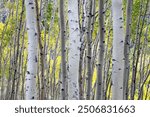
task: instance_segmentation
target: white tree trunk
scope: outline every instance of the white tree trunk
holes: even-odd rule
[[[79,25],[78,8],[78,0],[68,0],[68,10],[69,26],[69,35],[70,33],[69,39],[70,43],[69,48],[69,57],[68,62],[69,60],[68,82],[68,99],[72,100],[79,99],[79,86],[78,82],[79,70],[79,66],[80,50],[80,32]]]
[[[34,0],[25,0],[26,12],[27,29],[28,37],[28,57],[27,66],[26,83],[26,93],[25,91],[26,95],[25,96],[27,100],[34,99],[36,99],[36,82],[37,66],[37,51],[38,45],[37,34],[36,23],[35,8],[35,4]]]
[[[124,89],[123,85],[124,65],[124,36],[123,32],[124,34],[123,25],[123,15],[122,0],[112,0],[112,4],[113,20],[113,46],[112,65],[113,63],[112,70],[112,99],[115,100],[119,100],[123,99],[123,87]]]

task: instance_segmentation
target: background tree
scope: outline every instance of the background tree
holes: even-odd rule
[[[113,99],[142,100],[146,100],[150,99],[150,73],[149,69],[150,61],[149,55],[150,43],[150,29],[149,0],[127,0],[64,0],[1,0],[0,11],[1,18],[0,21],[0,99],[12,100],[37,99],[41,100],[74,99],[90,100],[99,99],[109,100]]]
[[[61,93],[61,99],[65,100],[66,98],[66,83],[67,79],[66,66],[66,45],[65,47],[66,37],[65,25],[64,12],[64,1],[62,0],[60,0],[60,4],[59,2],[60,6],[60,10],[59,8],[60,16],[60,26],[61,34],[60,32],[61,37],[60,35],[61,41],[61,57],[62,55],[61,62],[61,81],[60,83],[61,87],[61,91],[60,89]]]
[[[104,24],[104,13],[105,15],[104,8],[104,2],[103,0],[99,0],[99,29],[100,33],[99,42],[99,54],[98,58],[97,71],[97,86],[96,93],[97,91],[96,96],[96,98],[97,100],[102,99],[104,99],[103,95],[104,96],[103,92],[104,94],[103,90],[104,86],[103,81],[104,80],[103,77],[103,71],[102,73],[103,69],[104,53],[104,46],[105,42],[104,35],[105,31]]]

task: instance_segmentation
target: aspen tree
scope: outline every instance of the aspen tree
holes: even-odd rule
[[[87,71],[86,78],[87,82],[86,86],[87,84],[86,88],[87,86],[86,93],[86,99],[89,100],[90,100],[91,87],[92,81],[92,68],[91,61],[92,57],[91,59],[92,51],[91,53],[92,49],[92,42],[91,29],[91,25],[92,11],[92,0],[89,0],[87,3],[87,26],[86,33],[87,47],[87,51],[86,55],[87,53],[86,57]]]
[[[127,14],[126,21],[126,31],[125,38],[124,53],[125,59],[124,74],[124,90],[123,88],[124,92],[124,99],[127,99],[128,97],[128,84],[130,68],[129,54],[130,48],[129,49],[130,45],[131,30],[131,23],[132,9],[132,2],[134,1],[130,0],[127,0],[127,4],[126,13]]]
[[[112,0],[112,7],[113,19],[112,17],[113,21],[113,42],[112,59],[112,99],[116,100],[120,100],[123,99],[123,87],[124,89],[123,85],[124,63],[124,38],[123,21],[123,15],[122,0]]]
[[[66,53],[65,40],[66,42],[65,37],[65,32],[66,34],[65,27],[65,23],[64,19],[65,21],[64,16],[64,1],[62,0],[60,0],[60,4],[59,2],[60,6],[60,10],[59,8],[60,16],[60,30],[61,34],[60,32],[61,38],[60,36],[61,40],[61,57],[62,55],[61,60],[61,83],[60,81],[61,89],[61,99],[65,100],[66,94],[66,83],[65,85],[67,76],[66,71]]]
[[[102,75],[103,71],[102,73],[104,54],[104,42],[105,44],[104,38],[104,34],[105,30],[104,25],[104,2],[103,0],[99,0],[99,29],[100,33],[99,40],[99,52],[97,68],[97,86],[96,95],[96,99],[103,99],[103,89],[102,91],[103,87],[103,73]]]
[[[37,67],[37,51],[38,47],[37,32],[36,25],[35,8],[35,4],[34,0],[25,0],[26,12],[26,22],[27,26],[28,40],[28,55],[27,68],[26,79],[26,83],[25,96],[27,100],[33,100],[37,98],[36,95],[36,83]]]
[[[78,82],[79,76],[79,66],[80,50],[80,44],[81,46],[80,37],[79,21],[79,17],[78,12],[79,14],[78,7],[78,0],[68,0],[68,10],[69,26],[69,53],[68,57],[69,55],[68,62],[69,60],[68,77],[68,99],[77,100],[79,99],[79,86]]]
[[[83,100],[84,98],[84,79],[82,75],[82,70],[84,62],[83,63],[84,60],[85,44],[86,46],[85,41],[85,35],[86,21],[86,0],[82,0],[82,3],[80,2],[82,5],[82,20],[80,34],[81,38],[80,36],[81,43],[80,56],[79,71],[79,96],[80,100]]]

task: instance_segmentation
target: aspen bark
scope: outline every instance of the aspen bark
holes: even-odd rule
[[[69,53],[68,57],[69,55],[68,62],[69,60],[68,77],[68,99],[73,100],[78,100],[79,98],[79,86],[78,82],[79,76],[79,66],[80,50],[80,44],[81,46],[80,37],[79,21],[79,17],[78,12],[79,14],[78,7],[78,0],[68,0],[68,10],[69,26]]]
[[[41,91],[39,95],[40,95],[39,99],[43,100],[46,99],[46,94],[45,96],[46,90],[46,81],[44,71],[44,64],[45,66],[44,62],[45,63],[44,59],[45,61],[44,50],[41,37],[41,33],[40,30],[41,32],[40,23],[40,16],[39,11],[38,0],[35,0],[35,4],[36,10],[35,15],[36,13],[36,25],[37,33],[38,43],[40,51],[40,63],[41,77],[41,88],[40,86],[41,90]]]
[[[91,58],[92,60],[91,56],[92,52],[91,53],[92,49],[92,45],[91,47],[92,43],[91,30],[91,19],[92,15],[91,17],[92,9],[92,0],[90,0],[86,3],[88,3],[87,8],[87,27],[86,32],[87,46],[87,54],[86,52],[87,56],[86,54],[87,69],[87,73],[86,76],[87,74],[86,78],[87,82],[86,86],[87,84],[86,88],[87,86],[86,91],[86,99],[89,100],[90,100],[91,87],[92,81],[92,69]]]
[[[61,40],[61,81],[60,83],[61,87],[61,91],[60,89],[61,93],[61,99],[65,100],[66,98],[66,80],[67,76],[66,71],[66,51],[65,40],[66,42],[65,36],[66,38],[65,33],[66,33],[65,29],[65,25],[64,12],[64,1],[62,0],[60,0],[60,4],[59,2],[60,6],[60,10],[59,8],[60,16],[60,30],[61,34],[60,32],[61,38],[60,36]]]
[[[27,100],[33,100],[37,98],[36,91],[36,83],[37,67],[37,53],[38,45],[37,34],[36,23],[35,8],[35,4],[34,0],[25,0],[26,12],[27,31],[28,35],[28,57],[27,66],[26,83],[26,88],[25,95]]]
[[[124,90],[123,88],[124,92],[123,90],[124,94],[124,99],[128,99],[128,84],[130,68],[129,53],[130,49],[129,46],[130,48],[130,43],[131,29],[131,20],[132,16],[131,18],[132,14],[132,2],[133,2],[132,0],[128,0],[127,3],[126,15],[127,14],[126,20],[127,18],[126,23],[126,33],[125,38],[124,53],[125,60],[124,73]]]
[[[102,73],[103,67],[104,51],[104,42],[105,44],[104,38],[104,34],[105,30],[104,25],[104,2],[103,0],[99,0],[99,29],[100,33],[99,40],[99,50],[98,48],[99,52],[98,58],[97,71],[97,85],[96,94],[96,98],[97,100],[102,99],[103,99],[103,93],[104,93],[102,89],[103,89],[104,86],[103,81],[103,71]]]
[[[123,82],[124,66],[124,38],[123,21],[123,15],[122,0],[112,0],[112,5],[113,19],[112,17],[113,21],[113,43],[112,60],[112,99],[115,100],[122,100],[123,98]]]

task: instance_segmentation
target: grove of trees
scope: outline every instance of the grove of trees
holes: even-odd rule
[[[150,100],[150,0],[0,0],[0,99],[3,100]]]

